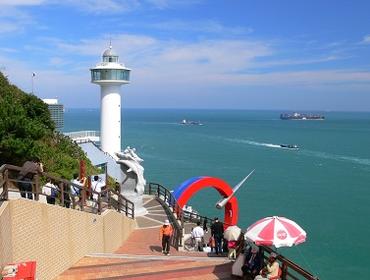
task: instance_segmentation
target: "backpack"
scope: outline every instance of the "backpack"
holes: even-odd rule
[[[73,185],[72,186],[72,195],[77,195],[75,196],[80,195],[80,193],[81,189],[78,188]]]
[[[56,198],[58,194],[58,190],[57,192],[56,188],[52,187],[51,189],[50,187],[51,193],[51,195],[49,195],[53,198]]]

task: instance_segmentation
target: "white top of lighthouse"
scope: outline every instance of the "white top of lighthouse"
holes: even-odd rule
[[[130,73],[131,69],[125,67],[124,63],[119,63],[119,57],[117,53],[113,50],[110,44],[109,48],[104,51],[102,57],[102,61],[98,63],[95,67],[90,69],[91,73],[91,82],[98,84],[125,84],[129,83],[130,77]]]
[[[109,60],[109,58],[114,59],[112,58],[117,58],[117,63],[118,61],[118,54],[112,49],[112,45],[110,45],[108,49],[106,49],[103,53],[103,60],[104,62],[104,58],[108,58]],[[113,62],[112,60],[111,62]]]

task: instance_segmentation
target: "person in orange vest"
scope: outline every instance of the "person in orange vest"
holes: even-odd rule
[[[170,247],[170,239],[172,235],[173,231],[173,229],[169,222],[169,220],[165,220],[163,225],[160,229],[160,238],[162,241],[162,253],[166,255],[169,255]]]

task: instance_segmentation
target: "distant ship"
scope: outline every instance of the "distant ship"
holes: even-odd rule
[[[324,120],[325,118],[326,117],[318,114],[304,114],[295,112],[291,114],[287,113],[284,113],[280,114],[280,119],[285,120]]]
[[[280,144],[281,149],[282,148],[289,149],[297,150],[300,148],[296,145],[290,144]]]
[[[201,122],[197,121],[192,121],[184,119],[180,122],[180,124],[185,125],[195,125],[202,126],[203,124]]]

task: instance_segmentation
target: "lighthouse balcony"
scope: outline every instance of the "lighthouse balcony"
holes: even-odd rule
[[[91,82],[96,83],[104,82],[123,83],[129,83],[130,77],[130,70],[124,69],[91,69]]]

